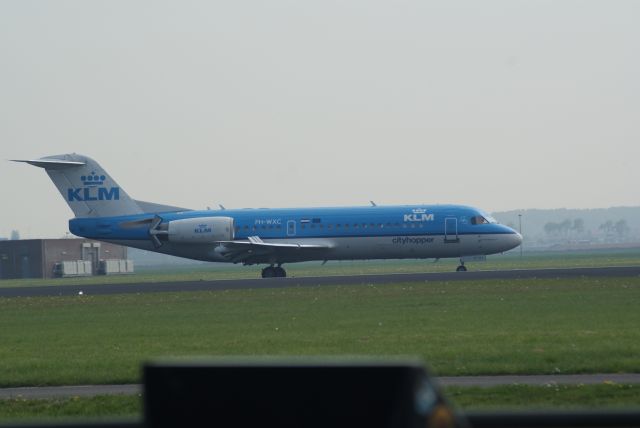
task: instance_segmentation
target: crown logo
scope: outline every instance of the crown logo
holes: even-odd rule
[[[103,175],[98,176],[95,172],[96,171],[92,171],[90,175],[84,176],[86,175],[80,176],[81,180],[85,186],[95,186],[102,185],[107,176]]]
[[[418,208],[414,209],[412,209],[412,212],[415,214],[422,214],[426,213],[426,209]]]

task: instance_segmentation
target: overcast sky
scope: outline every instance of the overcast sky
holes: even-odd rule
[[[72,213],[42,169],[4,161],[75,152],[95,158],[133,198],[194,208],[224,204],[226,208],[365,205],[371,198],[379,204],[464,203],[492,211],[527,208],[582,208],[640,205],[640,1],[386,1],[228,1],[224,2],[40,1],[0,1],[0,237],[18,228],[23,238],[63,236]]]

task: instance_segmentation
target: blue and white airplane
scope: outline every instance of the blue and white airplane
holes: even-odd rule
[[[463,257],[482,256],[509,251],[522,243],[522,236],[511,228],[499,224],[489,215],[472,207],[456,205],[426,205],[304,208],[219,210],[194,210],[134,200],[117,184],[97,162],[88,157],[76,154],[64,154],[32,160],[15,160],[44,168],[75,215],[69,222],[69,229],[74,235],[192,259],[207,261],[269,265],[262,270],[262,277],[285,277],[284,263],[319,260],[394,259],[461,258],[457,271],[465,271]]]

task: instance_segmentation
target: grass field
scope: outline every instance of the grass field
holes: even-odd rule
[[[173,266],[162,268],[152,268],[136,267],[136,275],[80,278],[66,278],[42,280],[27,279],[1,280],[0,287],[5,287],[70,284],[78,284],[85,285],[111,283],[149,282],[256,278],[260,277],[260,266],[241,266],[204,263],[200,265]],[[521,259],[518,251],[500,255],[489,256],[486,262],[472,262],[466,263],[470,270],[488,270],[521,269],[587,267],[618,266],[640,266],[640,249],[622,249],[620,250],[568,252],[549,252],[527,253]],[[444,259],[435,263],[431,260],[348,261],[336,262],[328,262],[325,266],[318,262],[299,263],[286,265],[288,275],[293,277],[310,276],[370,274],[387,273],[401,273],[454,271],[458,263],[458,259]]]
[[[640,368],[640,278],[634,278],[504,281],[495,280],[418,283],[377,286],[344,286],[159,294],[0,299],[0,386],[47,385],[140,382],[140,363],[151,358],[171,356],[246,355],[408,355],[421,357],[440,375],[627,372],[637,372]]]
[[[353,355],[420,356],[440,375],[527,373],[639,372],[640,368],[640,278],[578,279],[568,280],[465,281],[281,289],[233,290],[214,292],[43,298],[0,298],[0,386],[19,386],[140,382],[140,363],[154,358],[171,356],[270,355],[329,355],[346,357]],[[599,385],[595,386],[460,388],[446,388],[450,399],[464,409],[555,407],[617,407],[640,406],[640,386]],[[48,400],[0,400],[0,421],[78,417],[140,417],[141,407],[139,396],[107,396]],[[502,269],[583,266],[640,265],[640,251],[628,250],[617,253],[572,253],[493,257],[486,263],[469,264],[472,269]],[[214,279],[257,276],[258,268],[206,267],[156,270],[129,277],[89,278],[40,281],[26,280],[0,282],[0,286],[23,286],[62,283],[90,283]],[[388,261],[290,265],[289,272],[292,276],[453,270],[457,262]]]

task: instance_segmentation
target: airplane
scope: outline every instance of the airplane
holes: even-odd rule
[[[206,261],[240,263],[245,265],[266,264],[262,271],[262,278],[287,276],[282,264],[309,261],[382,259],[422,259],[461,258],[457,271],[465,271],[464,258],[505,252],[520,245],[523,237],[513,229],[497,223],[490,215],[476,208],[460,205],[422,205],[382,206],[338,207],[257,209],[194,210],[132,199],[98,163],[89,157],[73,153],[28,160],[13,160],[44,168],[75,215],[69,222],[69,232],[78,236],[191,259]]]

